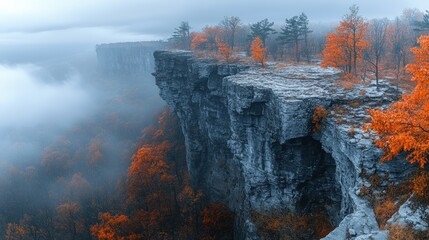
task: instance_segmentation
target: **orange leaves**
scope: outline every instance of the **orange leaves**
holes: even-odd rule
[[[316,210],[308,214],[303,214],[293,213],[289,211],[281,210],[275,210],[262,213],[253,213],[252,218],[261,235],[266,239],[320,239],[326,236],[334,228],[330,222],[329,217],[325,210],[317,211]]]
[[[171,182],[174,180],[174,176],[169,173],[170,167],[166,162],[166,155],[171,146],[166,140],[160,144],[156,145],[146,145],[139,149],[137,153],[133,157],[133,161],[128,171],[129,177],[127,187],[129,201],[136,202],[144,192],[151,193],[155,192],[155,189],[162,184]]]
[[[261,66],[265,66],[265,56],[266,48],[263,47],[263,45],[262,41],[259,37],[255,37],[251,45],[251,47],[250,49],[252,54],[251,55],[252,58],[255,62],[260,63],[263,65]]]
[[[338,35],[337,33],[331,33],[326,36],[327,41],[325,47],[325,48],[322,53],[323,59],[321,65],[323,68],[332,67],[339,68],[344,70],[348,63],[348,61],[346,51],[343,50],[341,46],[341,39]]]
[[[374,141],[376,146],[382,148],[385,153],[381,161],[390,160],[402,152],[409,152],[407,160],[413,163],[417,163],[423,168],[427,162],[429,154],[429,56],[429,36],[422,36],[419,40],[420,46],[412,49],[416,57],[415,63],[407,65],[407,69],[413,76],[413,80],[418,83],[412,93],[404,95],[401,100],[393,104],[386,111],[376,110],[370,110],[370,114],[372,118],[372,123],[366,127],[372,130],[380,137]]]
[[[227,62],[231,62],[232,58],[231,58],[233,53],[230,49],[228,45],[229,44],[227,44],[223,42],[218,38],[216,38],[216,44],[218,49],[220,53],[221,59],[222,59]]]
[[[7,226],[5,237],[6,240],[14,240],[25,239],[27,234],[27,230],[22,226],[18,224],[13,223],[9,223]]]
[[[192,33],[193,37],[192,39],[191,46],[192,50],[201,50],[205,49],[208,42],[207,37],[205,33]]]
[[[205,27],[202,33],[192,33],[193,37],[191,44],[191,48],[194,50],[204,50],[211,51],[215,49],[216,45],[216,38],[218,38],[219,37],[221,33],[221,29],[218,27]]]
[[[420,199],[424,199],[429,200],[429,195],[428,197],[429,191],[429,175],[427,172],[423,172],[422,170],[422,172],[412,179],[412,185],[413,193]]]
[[[355,6],[351,6],[349,14],[345,16],[344,20],[340,22],[340,25],[336,28],[336,32],[328,34],[326,38],[327,42],[325,48],[322,53],[323,58],[321,65],[323,67],[333,67],[341,69],[345,73],[352,73],[357,78],[357,67],[363,59],[363,53],[365,49],[369,47],[369,43],[365,39],[367,32],[367,24],[363,19],[363,18],[357,15],[359,9]]]
[[[377,221],[381,227],[384,227],[386,223],[399,208],[391,199],[387,199],[387,200],[377,204],[374,209],[374,213]]]
[[[415,47],[411,49],[415,56],[416,60],[414,63],[407,65],[406,69],[410,72],[413,76],[412,80],[418,82],[417,88],[416,90],[420,91],[424,91],[425,95],[429,91],[428,87],[429,81],[429,35],[425,36],[421,36],[418,41],[421,47]],[[425,89],[419,89],[423,87]]]
[[[141,239],[142,236],[134,234],[128,235],[127,230],[131,223],[127,216],[123,215],[113,215],[113,216],[109,213],[103,213],[99,215],[99,219],[101,223],[98,223],[92,226],[91,227],[91,235],[97,239],[102,240],[128,240]]]
[[[312,123],[314,124],[313,132],[318,132],[322,127],[322,123],[329,113],[324,107],[320,106],[316,106],[314,111],[312,119]]]
[[[232,212],[223,204],[219,203],[214,203],[204,208],[202,215],[203,219],[203,223],[207,230],[210,236],[215,237],[214,239],[220,239],[221,234],[226,234],[226,232],[231,231],[231,226],[233,226],[234,216]]]
[[[224,35],[219,27],[205,27],[202,33],[193,33],[192,46],[192,50],[199,51],[199,55],[209,55],[217,59],[222,60],[228,62],[232,62],[236,60],[233,56],[234,53],[228,44],[221,40],[221,36]]]
[[[90,142],[88,147],[89,165],[92,166],[93,166],[102,160],[103,156],[102,150],[103,148],[103,143],[100,139],[96,138],[92,138]]]

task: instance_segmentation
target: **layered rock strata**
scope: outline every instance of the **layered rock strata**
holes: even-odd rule
[[[233,64],[218,63],[213,60],[195,58],[191,52],[175,51],[156,51],[155,56],[155,77],[161,96],[178,116],[185,138],[188,167],[193,184],[203,189],[212,200],[226,202],[230,208],[237,212],[237,239],[260,239],[251,218],[251,212],[269,209],[286,209],[299,212],[309,212],[314,208],[322,206],[326,209],[332,222],[338,227],[324,239],[366,238],[373,237],[381,239],[386,238],[386,232],[380,231],[369,203],[359,196],[360,187],[370,184],[359,175],[363,170],[368,174],[377,173],[382,175],[388,173],[390,178],[401,179],[407,174],[408,165],[403,161],[395,160],[387,164],[379,164],[381,151],[374,146],[369,135],[361,129],[368,117],[367,109],[385,106],[398,98],[398,92],[382,80],[378,89],[371,83],[358,85],[351,91],[337,85],[338,71],[331,69],[323,69],[318,66],[289,66],[285,68],[274,68],[262,69],[239,63]],[[316,106],[322,106],[331,112],[323,123],[323,128],[318,132],[313,132],[312,117]]]

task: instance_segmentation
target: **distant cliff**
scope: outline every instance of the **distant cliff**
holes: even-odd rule
[[[371,183],[361,177],[361,173],[387,175],[392,179],[402,179],[410,167],[404,160],[395,160],[385,164],[378,163],[382,152],[375,147],[367,133],[363,132],[362,125],[368,119],[367,109],[385,106],[398,98],[396,90],[385,83],[381,84],[379,92],[373,84],[357,86],[354,90],[346,91],[334,83],[339,73],[332,69],[323,69],[317,66],[291,66],[281,69],[259,69],[243,64],[219,64],[212,60],[195,59],[191,52],[178,52],[158,51],[154,53],[156,68],[155,77],[161,96],[178,116],[185,136],[188,168],[194,184],[204,189],[211,199],[225,202],[240,215],[237,221],[237,239],[260,239],[250,216],[251,210],[288,208],[293,211],[305,212],[322,205],[329,214],[331,221],[338,227],[324,239],[367,239],[371,238],[386,239],[386,232],[380,230],[368,202],[359,196],[360,189]],[[316,133],[312,132],[312,115],[317,104],[331,110],[321,131]]]
[[[150,74],[154,69],[153,52],[165,47],[165,42],[153,41],[151,42],[131,42],[119,43],[101,44],[96,46],[96,50],[99,67],[103,73],[116,76],[138,76]]]

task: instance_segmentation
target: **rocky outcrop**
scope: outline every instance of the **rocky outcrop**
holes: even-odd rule
[[[179,118],[186,142],[188,168],[194,185],[204,189],[213,200],[226,202],[228,206],[238,212],[237,226],[240,239],[259,239],[250,215],[251,211],[286,208],[294,211],[309,212],[316,207],[324,207],[332,220],[338,227],[324,239],[335,239],[376,237],[382,239],[386,237],[386,232],[380,232],[372,210],[366,201],[359,196],[360,187],[369,184],[360,176],[360,172],[384,174],[388,172],[390,178],[399,179],[407,174],[408,165],[397,160],[386,164],[378,164],[381,153],[372,143],[368,135],[361,130],[367,116],[366,109],[387,105],[397,98],[397,90],[382,82],[378,91],[374,84],[360,85],[353,90],[346,91],[334,83],[339,73],[332,69],[322,69],[317,66],[291,66],[284,68],[259,69],[243,64],[219,64],[212,60],[194,58],[191,52],[178,52],[158,51],[154,53],[156,68],[155,77],[162,97]],[[316,133],[312,132],[312,116],[316,105],[323,106],[331,111],[321,131]]]
[[[96,46],[97,59],[100,69],[104,74],[123,77],[147,75],[151,73],[154,69],[153,52],[164,47],[165,43],[156,41],[157,42],[129,42],[119,43],[101,44]]]

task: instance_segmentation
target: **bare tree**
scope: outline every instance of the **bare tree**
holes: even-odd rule
[[[225,18],[221,21],[221,25],[227,32],[228,42],[231,49],[232,50],[234,49],[235,43],[235,36],[237,31],[241,24],[241,22],[240,18],[235,16],[230,16],[232,17],[223,17]]]
[[[399,84],[401,73],[402,71],[401,62],[404,66],[406,57],[407,41],[407,27],[405,23],[400,18],[396,18],[394,22],[390,27],[390,31],[391,36],[389,38],[390,41],[392,58],[395,71],[396,79],[396,83]]]
[[[358,44],[363,38],[364,40],[365,34],[366,24],[363,18],[359,14],[358,16],[359,11],[359,7],[357,5],[353,5],[349,8],[350,12],[344,17],[343,23],[344,22],[345,27],[349,28],[351,32],[352,49],[353,65],[353,73],[354,77],[357,77],[357,65],[360,46],[358,46]]]
[[[371,21],[369,27],[368,36],[371,47],[367,49],[364,54],[364,60],[368,62],[372,67],[372,72],[375,74],[377,90],[378,88],[379,77],[380,67],[380,62],[385,52],[386,39],[388,23],[389,23],[388,19],[376,19]]]

